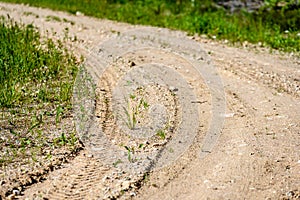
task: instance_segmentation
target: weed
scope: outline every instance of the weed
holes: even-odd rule
[[[136,118],[136,113],[133,111],[132,110],[131,106],[128,100],[127,103],[127,108],[125,107],[123,107],[123,109],[125,113],[127,120],[126,118],[125,122],[128,128],[132,130],[135,129],[136,123],[137,123]]]
[[[73,148],[78,140],[76,136],[77,135],[73,133],[71,134],[67,137],[65,133],[64,132],[58,137],[53,139],[53,142],[54,146],[58,146],[59,147],[63,146],[67,146],[71,148],[73,151]]]
[[[63,22],[68,23],[70,23],[72,26],[75,25],[75,22],[67,19],[65,18],[63,18]]]
[[[138,121],[138,120],[136,119],[141,118],[141,113],[143,109],[146,110],[149,108],[149,104],[145,101],[143,97],[139,98],[135,95],[134,94],[130,94],[129,97],[129,99],[124,98],[127,105],[127,107],[124,107],[123,105],[123,110],[126,116],[125,124],[126,124],[128,128],[132,130],[136,128],[136,125]]]
[[[61,116],[64,110],[63,109],[61,106],[58,106],[56,110],[56,114],[55,121],[57,125],[60,121]]]
[[[161,129],[159,129],[156,134],[158,136],[163,140],[167,137],[166,136],[165,132]]]
[[[144,108],[144,109],[148,109],[149,107],[149,105],[146,101],[142,100],[142,102],[141,102]]]
[[[61,22],[62,21],[59,17],[50,15],[51,16],[47,16],[46,19],[46,21],[52,21]]]
[[[117,161],[112,164],[114,165],[112,166],[117,167],[118,163],[119,164],[123,162],[119,159]]]
[[[27,16],[31,16],[30,15],[37,17],[35,18],[39,18],[39,15],[35,14],[32,12],[23,12],[23,15]]]
[[[149,181],[150,180],[150,176],[149,172],[148,172],[144,174],[143,177],[143,182],[145,182],[145,183]]]
[[[132,85],[132,81],[128,81],[130,80],[126,81],[126,85],[124,86],[128,86]]]
[[[130,99],[134,100],[136,97],[135,95],[131,94],[130,95]]]
[[[132,147],[124,146],[127,151],[128,160],[129,162],[133,162],[136,160],[132,158],[132,154],[134,154],[135,150],[134,152],[134,147]]]
[[[65,135],[63,132],[60,137],[54,139],[54,143],[57,145],[65,146],[67,144],[67,140]]]
[[[171,154],[172,152],[173,154],[174,150],[173,148],[169,148],[168,150]]]

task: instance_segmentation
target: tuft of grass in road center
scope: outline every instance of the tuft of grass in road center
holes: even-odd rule
[[[41,37],[37,29],[32,25],[21,25],[2,17],[0,20],[0,134],[0,166],[6,165],[20,159],[23,160],[38,160],[38,156],[51,157],[51,152],[54,147],[67,146],[71,148],[76,147],[77,139],[75,132],[72,128],[72,124],[69,124],[69,128],[64,129],[60,126],[60,122],[71,116],[71,111],[72,107],[71,100],[73,92],[73,85],[77,72],[77,60],[64,46],[64,41],[54,41],[48,38]]]
[[[287,51],[300,51],[300,8],[293,9],[291,5],[292,1],[284,0],[287,5],[279,9],[277,8],[275,3],[270,4],[271,0],[264,0],[270,5],[254,13],[241,12],[235,13],[229,13],[223,9],[218,7],[211,0],[181,0],[179,1],[171,0],[105,0],[101,1],[97,0],[84,0],[80,1],[74,0],[1,0],[3,1],[17,3],[26,3],[34,6],[47,7],[56,10],[63,10],[74,14],[78,11],[90,16],[132,23],[133,24],[140,24],[156,26],[182,30],[186,31],[192,34],[196,33],[201,34],[205,34],[212,38],[221,39],[226,39],[234,43],[241,43],[245,41],[252,43],[259,43],[264,46],[268,46],[272,48]]]

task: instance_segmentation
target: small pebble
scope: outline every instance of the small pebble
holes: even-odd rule
[[[294,196],[295,193],[292,191],[290,191],[285,194],[290,197]]]
[[[178,91],[178,88],[174,87],[175,86],[170,86],[169,89],[170,91],[174,92]]]
[[[8,196],[7,199],[11,200],[15,199],[15,194],[12,194]]]
[[[122,189],[128,189],[129,188],[131,183],[129,182],[131,181],[124,181],[122,184]]]
[[[93,158],[93,156],[94,155],[90,154],[86,156],[89,158]]]
[[[20,193],[20,191],[15,189],[14,191],[13,189],[13,194],[15,195],[19,195]]]
[[[227,118],[234,117],[235,113],[227,113],[223,115],[225,116],[223,117]]]
[[[131,192],[130,195],[131,196],[136,196],[136,193],[135,192]]]
[[[84,14],[79,11],[76,11],[76,16],[84,16]]]

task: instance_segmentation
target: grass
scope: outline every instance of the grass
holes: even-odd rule
[[[75,148],[77,141],[75,131],[72,125],[68,124],[68,128],[62,126],[62,121],[71,116],[72,105],[71,101],[73,90],[73,83],[77,73],[77,60],[64,46],[64,41],[54,41],[48,38],[42,38],[34,26],[30,25],[21,25],[9,20],[2,18],[0,20],[0,89],[0,147],[1,151],[0,158],[0,167],[19,160],[23,160],[37,161],[40,156],[50,157],[51,149],[62,147]]]
[[[75,64],[75,58],[70,53],[69,55],[60,40],[56,45],[51,39],[41,42],[40,40],[40,36],[35,28],[31,25],[24,27],[12,22],[7,24],[2,19],[0,23],[0,38],[1,42],[0,63],[1,70],[0,73],[0,82],[2,83],[0,86],[0,106],[8,108],[26,104],[32,104],[33,102],[44,103],[48,102],[57,103],[62,103],[66,105],[69,105],[72,92],[72,85],[70,82],[70,77],[72,81],[76,77],[77,68]]]
[[[124,120],[126,125],[129,129],[133,130],[135,129],[138,122],[138,119],[143,118],[142,113],[142,112],[147,110],[149,108],[149,104],[147,103],[143,97],[137,97],[136,95],[132,94],[130,94],[128,99],[126,98],[124,98],[127,105],[127,107],[123,106],[123,110],[126,116]],[[141,88],[139,91],[138,89],[138,93],[140,93],[142,92]]]
[[[166,135],[164,131],[165,130],[159,129],[156,134],[156,135],[162,139],[163,141],[166,137]]]
[[[265,46],[286,51],[300,51],[300,38],[299,34],[300,30],[300,8],[292,8],[294,1],[287,1],[287,5],[281,8],[276,7],[278,1],[266,0],[268,6],[255,13],[240,12],[232,14],[227,12],[223,9],[217,8],[210,0],[199,1],[195,0],[193,4],[188,0],[182,0],[178,1],[172,0],[107,0],[103,1],[95,0],[86,0],[82,1],[72,0],[4,0],[5,2],[22,3],[26,3],[34,6],[47,7],[56,10],[63,10],[74,14],[79,11],[87,15],[100,18],[104,18],[136,24],[142,24],[183,30],[192,33],[205,34],[212,38],[221,39],[226,39],[234,43],[241,43],[245,41],[253,43],[259,43]]]

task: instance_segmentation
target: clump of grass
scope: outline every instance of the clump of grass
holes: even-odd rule
[[[72,108],[71,102],[73,87],[73,83],[77,73],[77,60],[64,46],[62,41],[55,42],[48,38],[42,38],[36,28],[31,25],[21,25],[1,17],[0,22],[0,110],[0,129],[1,133],[0,146],[0,166],[8,164],[21,159],[28,158],[36,161],[38,156],[43,154],[44,149],[65,146],[74,147],[78,141],[76,136],[72,127],[67,128],[59,127],[62,119],[69,116]],[[47,129],[60,128],[62,133],[53,134]]]
[[[30,15],[37,17],[35,18],[40,18],[38,17],[40,16],[32,12],[23,12],[23,15],[27,16],[31,16]]]
[[[46,17],[46,21],[52,21],[61,22],[62,21],[58,16],[54,16],[50,15]]]
[[[133,94],[129,94],[129,99],[125,99],[127,106],[128,107],[123,106],[123,110],[126,116],[125,122],[127,127],[132,130],[135,129],[139,118],[142,118],[142,112],[143,110],[147,110],[149,108],[149,104],[145,100],[143,97],[137,97],[137,96]]]
[[[0,60],[0,106],[8,108],[26,104],[51,102],[62,103],[69,103],[72,95],[72,81],[75,77],[77,72],[76,61],[75,57],[68,53],[59,40],[56,45],[50,38],[43,41],[36,29],[31,25],[26,26],[15,23],[11,21],[6,23],[3,18],[0,22],[0,39],[1,43]]]
[[[163,141],[166,137],[166,135],[164,130],[160,129],[159,129],[156,134],[156,135],[162,139]]]

